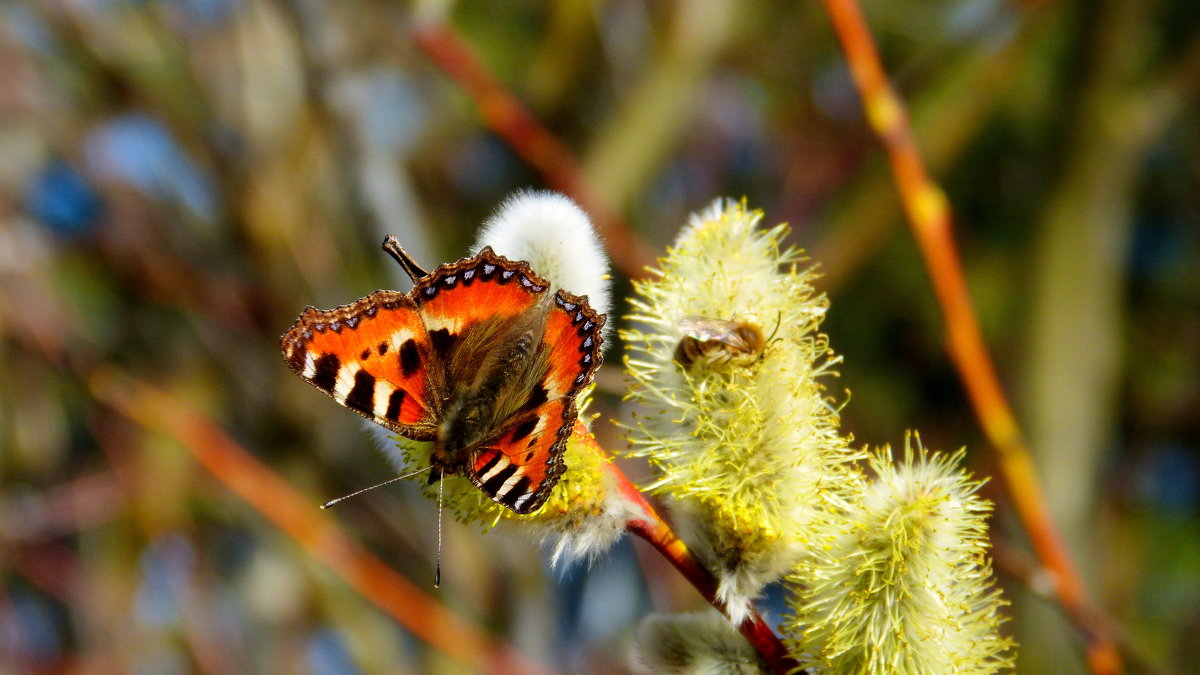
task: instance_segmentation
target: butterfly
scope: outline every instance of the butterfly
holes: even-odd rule
[[[728,365],[750,366],[761,357],[770,339],[764,339],[761,328],[747,321],[733,321],[694,316],[689,316],[679,321],[679,326],[683,334],[675,350],[674,359],[686,371],[699,363],[710,367]]]
[[[291,370],[347,408],[409,439],[433,442],[430,479],[461,474],[494,501],[518,514],[531,513],[543,504],[566,468],[563,456],[578,414],[575,396],[590,383],[601,362],[602,331],[606,318],[589,307],[587,298],[561,290],[551,293],[549,283],[525,262],[509,260],[486,247],[476,254],[425,273],[390,234],[382,245],[415,282],[409,294],[381,289],[352,303],[325,311],[308,306],[281,340],[281,350]]]

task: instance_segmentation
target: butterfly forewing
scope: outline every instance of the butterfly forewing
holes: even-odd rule
[[[281,340],[281,348],[292,370],[302,378],[328,394],[341,404],[398,433],[417,440],[431,440],[435,432],[435,423],[426,395],[425,354],[428,337],[415,304],[408,296],[390,291],[378,291],[354,303],[325,311],[308,308]]]
[[[547,289],[547,282],[531,270],[527,263],[507,259],[497,255],[488,247],[476,255],[451,264],[443,265],[415,285],[412,296],[430,333],[441,330],[451,335],[458,335],[485,320],[496,318],[511,318],[529,309]]]

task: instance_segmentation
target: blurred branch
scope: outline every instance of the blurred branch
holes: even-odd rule
[[[432,22],[415,29],[414,34],[417,45],[471,97],[488,127],[505,140],[518,155],[541,173],[549,186],[574,198],[592,216],[616,267],[631,279],[641,277],[645,267],[653,264],[654,256],[646,244],[640,240],[628,222],[605,200],[598,195],[585,180],[582,169],[569,149],[543,126],[532,114],[493,74],[449,24]]]
[[[1056,603],[1053,575],[1025,550],[994,534],[991,538],[992,558],[997,572],[1013,578],[1039,599],[1051,604]],[[1097,620],[1105,622],[1126,661],[1135,672],[1147,675],[1168,675],[1169,671],[1158,665],[1152,663],[1148,655],[1131,640],[1129,634],[1120,625],[1104,616],[1097,616]]]
[[[1000,464],[1020,517],[1041,560],[1054,574],[1056,595],[1063,608],[1086,635],[1089,665],[1095,673],[1115,673],[1121,670],[1120,658],[1106,628],[1095,620],[1095,610],[1061,536],[1053,523],[1032,457],[998,381],[969,298],[958,254],[953,240],[951,212],[945,195],[927,174],[913,139],[904,105],[890,87],[862,12],[854,0],[822,0],[835,28],[866,109],[867,118],[885,146],[908,219],[920,247],[947,325],[948,349],[964,383],[982,427],[999,454]]]
[[[100,367],[87,378],[94,396],[140,425],[173,438],[183,446],[226,487],[264,515],[358,591],[418,637],[457,660],[472,667],[500,673],[546,673],[548,669],[487,636],[462,620],[341,532],[336,524],[270,469],[253,458],[212,421],[169,394],[133,378],[114,367]]]
[[[939,80],[920,90],[911,103],[913,134],[920,143],[926,163],[932,171],[939,172],[952,165],[990,119],[993,108],[1028,65],[1037,45],[1052,23],[1039,20],[1041,13],[1029,10],[1020,17],[1021,24],[1015,33],[1000,36],[1001,43],[974,50],[948,67]],[[872,165],[864,171],[864,177],[843,205],[835,209],[825,235],[808,247],[813,259],[821,261],[823,288],[832,295],[856,275],[890,239],[900,218],[900,205],[891,184],[892,177],[885,167]]]

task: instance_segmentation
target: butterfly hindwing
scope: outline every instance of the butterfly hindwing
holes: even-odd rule
[[[492,439],[479,445],[471,454],[465,472],[466,477],[482,491],[495,501],[519,514],[528,514],[543,504],[566,467],[562,458],[577,414],[573,400],[568,397],[546,402],[510,423]]]
[[[309,307],[281,339],[281,348],[290,367],[299,376],[331,396],[342,405],[400,434],[418,440],[431,440],[436,432],[436,424],[427,397],[428,337],[415,303],[406,295],[390,291],[378,291],[354,303],[325,311]]]

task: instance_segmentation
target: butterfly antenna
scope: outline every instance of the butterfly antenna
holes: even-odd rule
[[[320,509],[327,509],[342,501],[350,498],[370,490],[404,479],[431,469],[432,465],[418,470],[397,476],[383,482],[364,488],[352,493],[329,501],[321,505]]]
[[[439,477],[438,508],[437,546],[434,581],[433,586],[439,589],[441,576],[440,563],[442,548],[442,527],[443,505],[444,483],[444,471],[439,470]]]
[[[382,248],[396,260],[410,277],[414,283],[423,277],[428,276],[428,272],[421,268],[405,250],[400,246],[398,241],[395,236],[390,234],[385,236],[383,241]]]

